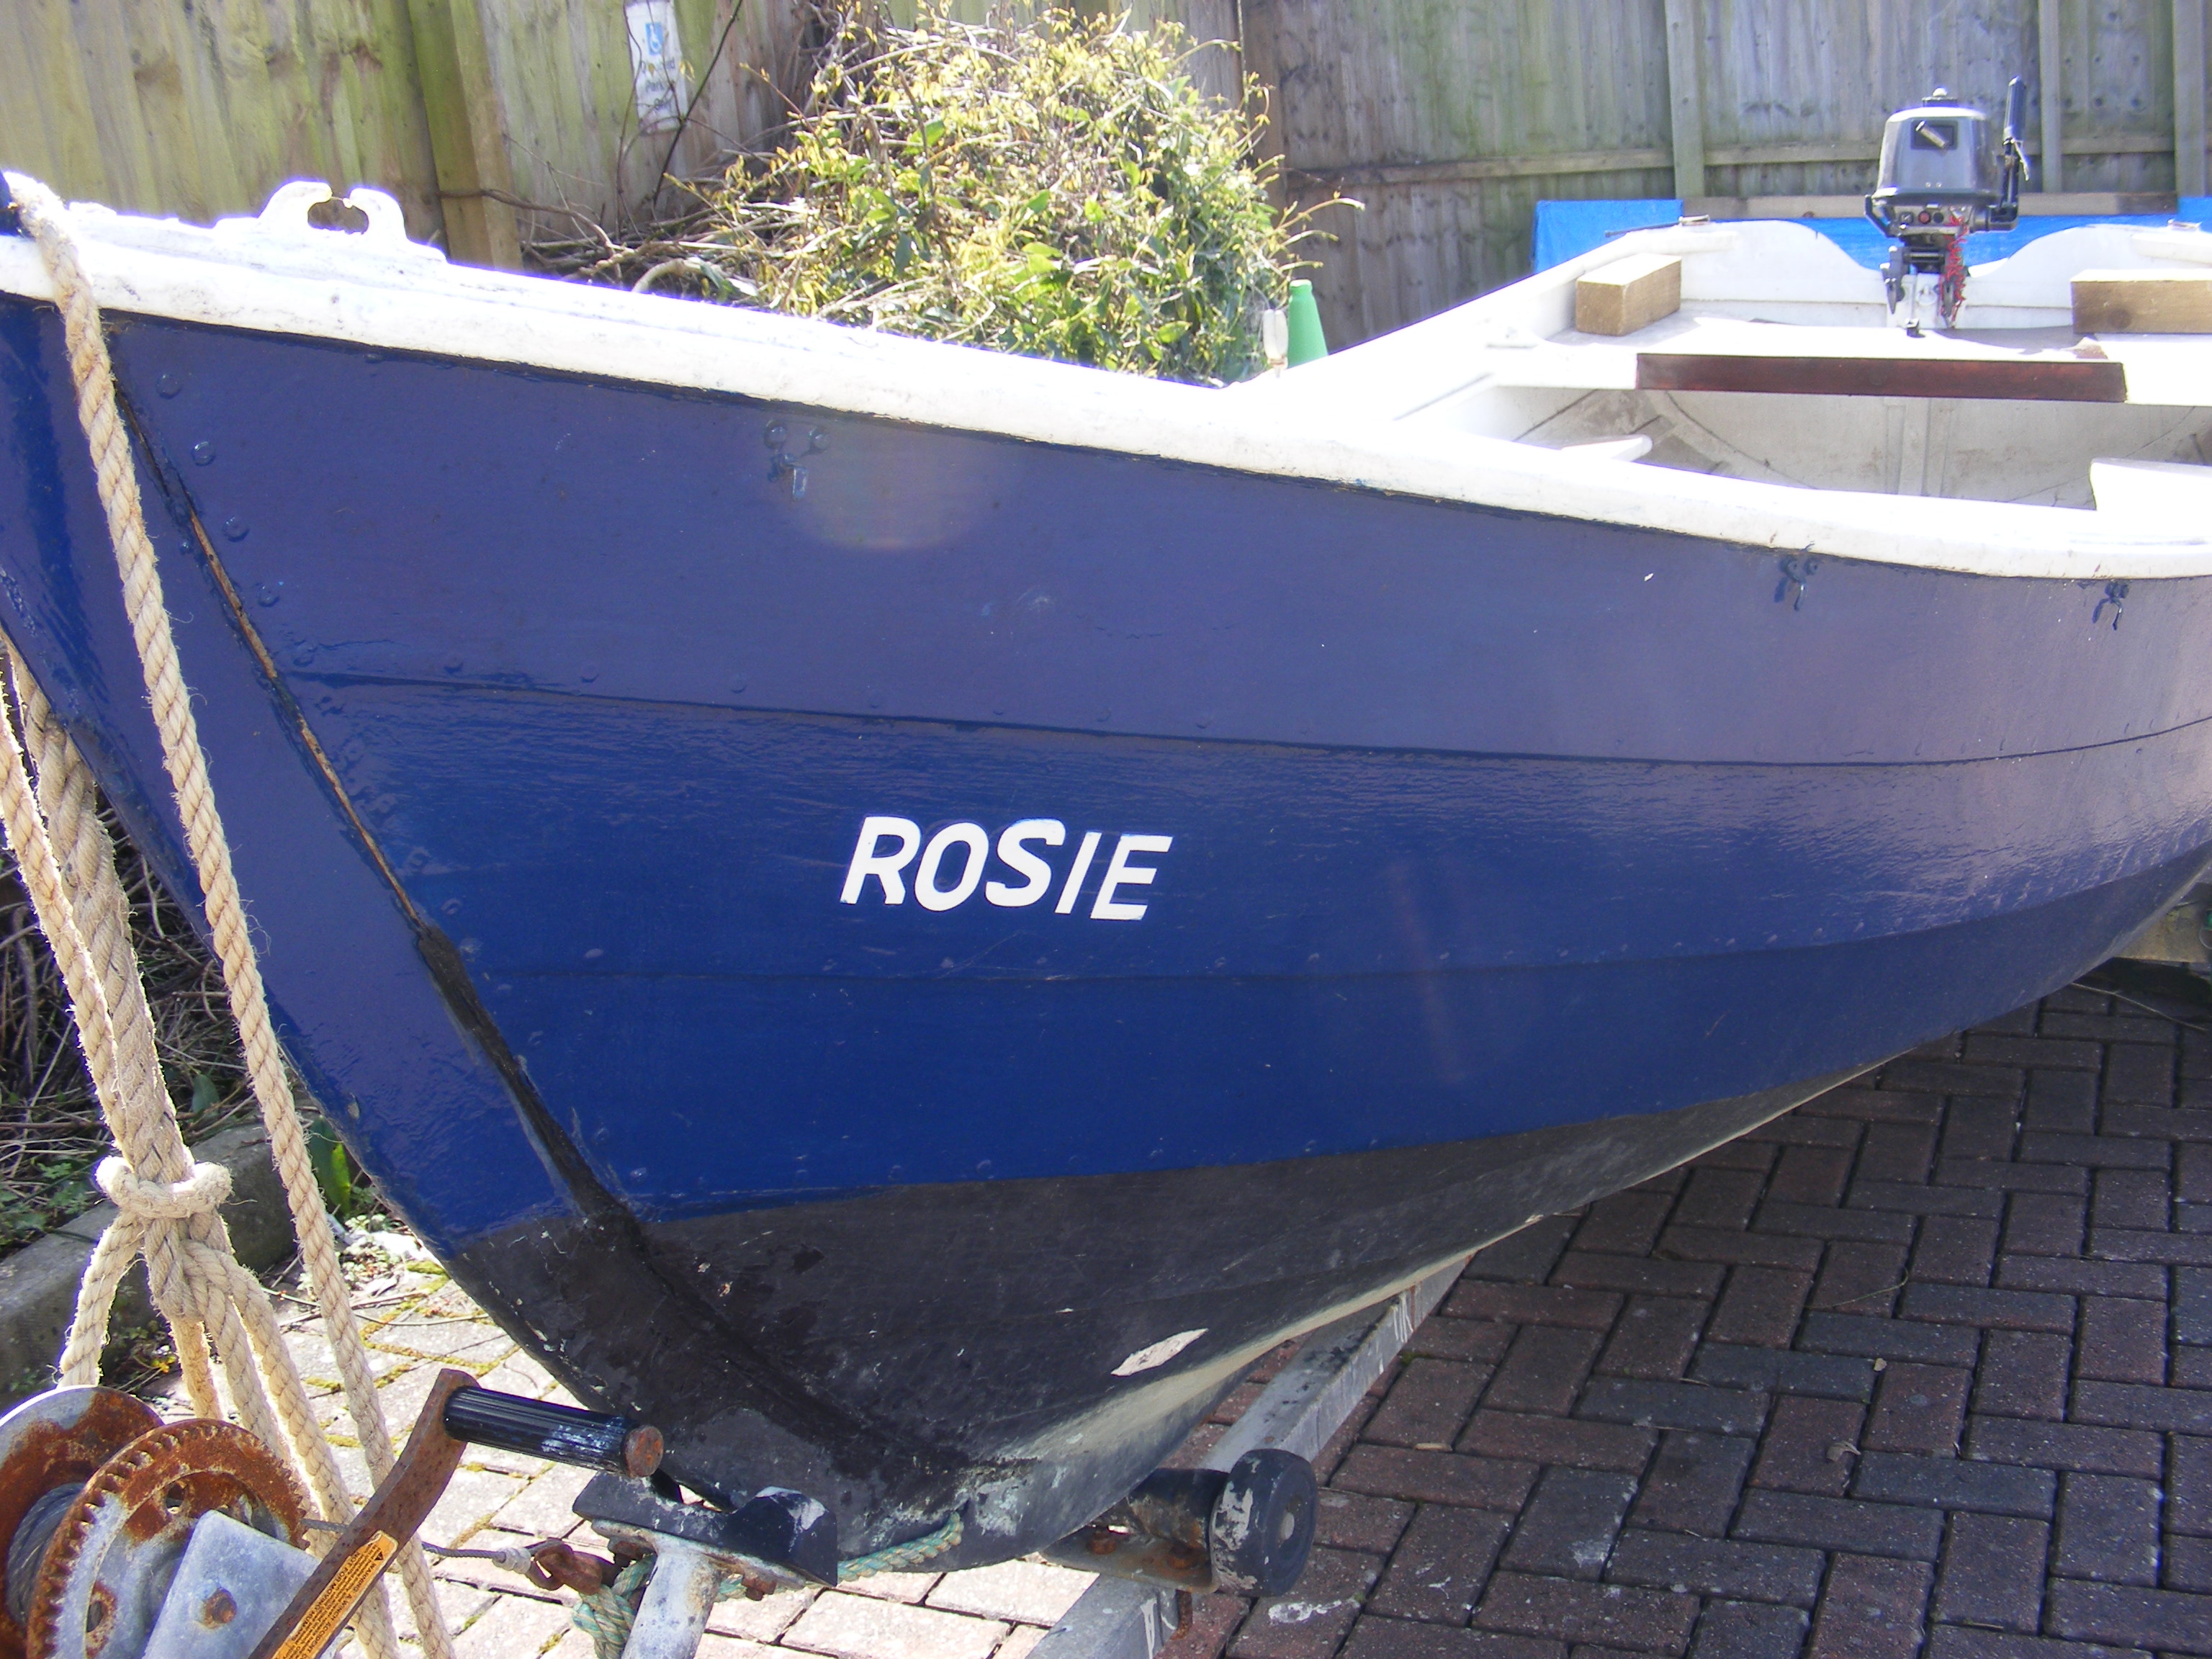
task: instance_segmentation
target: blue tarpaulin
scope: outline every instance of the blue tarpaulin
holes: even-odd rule
[[[1633,229],[1674,224],[1680,216],[1683,204],[1675,198],[1622,200],[1544,200],[1535,207],[1533,270],[1542,270],[1597,247],[1613,236]],[[1978,233],[1966,240],[1966,257],[1970,264],[2002,259],[2036,238],[2083,225],[2112,224],[2158,227],[2175,218],[2185,222],[2212,222],[2212,197],[2182,198],[2175,215],[2081,217],[2024,216],[2013,231]],[[1863,217],[1849,218],[1807,218],[1797,221],[1826,235],[1863,265],[1879,269],[1886,255],[1887,241],[1879,230]]]

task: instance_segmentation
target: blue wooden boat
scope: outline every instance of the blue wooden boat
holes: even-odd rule
[[[1904,1049],[2063,985],[2189,887],[2212,854],[2211,337],[2075,336],[2067,284],[2086,268],[2188,276],[2212,259],[2200,232],[2075,229],[1975,271],[1955,331],[1888,328],[1881,276],[1787,223],[1645,231],[1400,334],[1229,392],[1163,385],[745,312],[447,266],[365,191],[366,234],[308,229],[294,186],[260,218],[203,229],[77,210],[161,544],[171,610],[286,1043],[363,1165],[459,1279],[585,1399],[661,1425],[673,1474],[709,1496],[795,1486],[832,1506],[849,1555],[965,1522],[945,1566],[1017,1555],[1066,1534],[1127,1492],[1267,1349],[1524,1224],[1660,1171]],[[46,276],[27,241],[0,235],[0,618],[165,878],[193,891],[126,631]],[[1675,262],[1680,307],[1627,336],[1575,331],[1577,292],[1628,260]]]

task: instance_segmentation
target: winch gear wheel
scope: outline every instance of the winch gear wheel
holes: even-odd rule
[[[289,1471],[252,1434],[228,1423],[193,1419],[151,1430],[132,1440],[96,1471],[56,1528],[38,1575],[26,1621],[26,1659],[98,1659],[111,1649],[118,1657],[140,1652],[149,1636],[195,1522],[215,1510],[296,1547],[305,1546],[304,1501]]]
[[[21,1558],[33,1545],[44,1553],[39,1538],[21,1536],[34,1510],[54,1492],[80,1489],[113,1455],[140,1436],[161,1426],[161,1419],[150,1406],[128,1395],[94,1385],[55,1389],[27,1400],[0,1418],[0,1559],[9,1566],[9,1595],[0,1597],[0,1659],[25,1659],[25,1632],[16,1613],[27,1617],[29,1582],[39,1563]]]

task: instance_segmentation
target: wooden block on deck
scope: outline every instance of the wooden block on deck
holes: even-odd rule
[[[2080,333],[2212,333],[2212,269],[2192,270],[2153,270],[2088,271],[2076,276],[2072,282],[2073,323]]]
[[[1616,261],[1578,278],[1576,289],[1575,327],[1582,332],[1607,336],[1626,336],[1678,311],[1680,304],[1681,268],[1679,258],[1640,254]]]

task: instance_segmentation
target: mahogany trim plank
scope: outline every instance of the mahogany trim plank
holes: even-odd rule
[[[1808,395],[2126,403],[2126,371],[2120,362],[2102,359],[1790,356],[1710,353],[1640,352],[1637,359],[1636,389],[1674,392],[1729,392]]]

